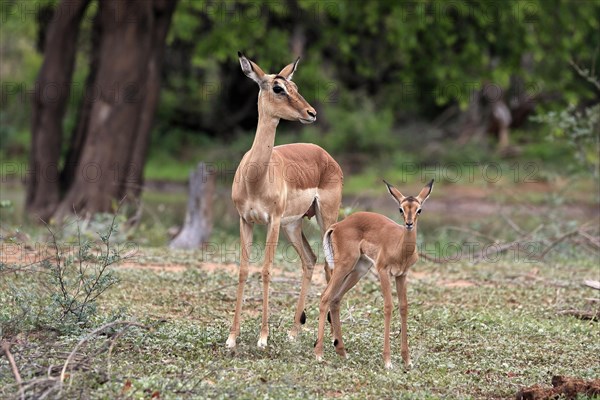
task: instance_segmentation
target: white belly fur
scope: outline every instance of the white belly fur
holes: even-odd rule
[[[281,225],[286,225],[302,218],[312,204],[315,198],[318,198],[318,193],[317,188],[309,188],[311,189],[297,190],[289,190],[287,194],[287,200],[286,209],[281,219]]]
[[[318,198],[318,193],[315,187],[310,189],[287,191],[287,199],[286,208],[281,218],[280,224],[284,226],[299,220],[303,217],[312,204],[315,198]],[[243,218],[250,223],[265,225],[271,222],[268,211],[263,204],[255,202],[256,203],[246,203],[243,210],[239,211]]]

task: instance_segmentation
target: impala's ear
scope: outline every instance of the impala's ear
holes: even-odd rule
[[[432,179],[421,191],[417,197],[417,200],[422,204],[425,202],[431,193],[433,187],[434,179]]]
[[[399,205],[405,197],[405,196],[400,193],[398,189],[397,189],[387,182],[388,181],[383,180],[383,181],[386,185],[389,192],[394,199],[398,204]]]
[[[265,74],[263,70],[256,64],[250,60],[245,57],[242,53],[238,51],[239,60],[241,68],[245,75],[254,80],[259,86],[262,84]]]
[[[289,81],[291,81],[294,73],[296,71],[298,63],[300,58],[298,57],[296,61],[288,65],[282,69],[278,75],[279,75],[285,78]]]

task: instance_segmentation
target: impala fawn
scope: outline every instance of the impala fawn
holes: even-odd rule
[[[390,323],[393,307],[393,303],[390,276],[395,278],[401,317],[401,354],[406,368],[410,367],[407,332],[407,319],[408,307],[406,289],[406,278],[409,267],[419,259],[416,243],[417,233],[417,221],[424,203],[431,193],[433,185],[433,180],[415,197],[402,195],[396,188],[385,182],[389,192],[398,205],[405,224],[401,225],[382,215],[369,212],[359,212],[351,215],[342,221],[332,225],[325,234],[323,244],[328,265],[333,269],[331,279],[321,297],[318,336],[315,346],[315,355],[319,361],[323,357],[323,342],[326,314],[330,311],[334,347],[339,355],[346,356],[342,335],[340,317],[340,303],[345,293],[353,287],[368,271],[374,265],[378,272],[384,300],[384,341],[383,356],[386,369],[392,367],[390,345]]]

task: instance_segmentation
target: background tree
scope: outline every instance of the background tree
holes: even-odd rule
[[[76,51],[77,39],[84,12],[90,0],[63,0],[58,6],[49,27],[44,48],[44,61],[37,80],[34,94],[30,164],[31,178],[28,182],[26,206],[29,212],[45,219],[54,216],[60,219],[74,210],[83,214],[110,211],[113,201],[129,194],[137,198],[143,183],[143,169],[153,117],[157,105],[160,86],[160,76],[166,37],[176,2],[168,0],[110,0],[97,2],[97,12],[94,18],[88,77],[77,123],[71,135],[64,167],[59,169],[63,144],[63,119],[70,91]],[[57,86],[59,95],[53,98],[48,92]]]

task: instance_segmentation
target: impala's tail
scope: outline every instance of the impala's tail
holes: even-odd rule
[[[331,237],[334,229],[330,227],[326,232],[323,239],[323,243],[324,255],[328,265],[331,270],[335,269],[334,268],[334,249],[332,243],[332,239]]]

